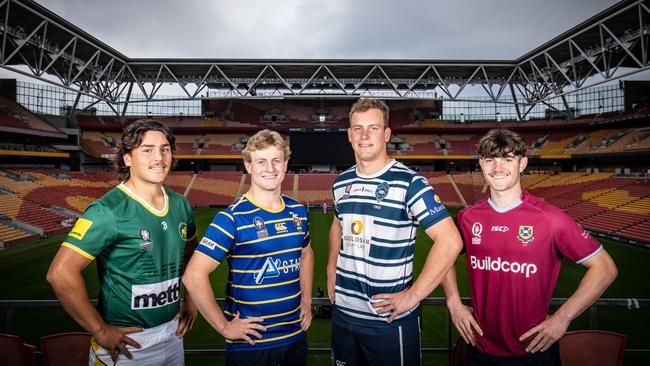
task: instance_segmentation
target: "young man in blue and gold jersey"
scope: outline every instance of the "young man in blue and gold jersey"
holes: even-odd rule
[[[389,108],[383,101],[372,99],[361,99],[351,107],[348,137],[354,151],[356,165],[339,175],[332,186],[335,214],[329,236],[329,254],[327,271],[328,295],[334,306],[332,318],[332,364],[349,366],[366,365],[417,365],[421,364],[420,337],[420,302],[437,286],[454,262],[462,246],[460,235],[446,209],[425,178],[389,156],[386,151],[386,144],[390,139],[391,131],[388,126]],[[434,242],[421,273],[414,282],[413,276],[413,260],[416,234],[419,225]]]
[[[191,328],[198,311],[189,297],[181,304],[180,285],[184,261],[193,251],[196,241],[196,231],[191,207],[185,197],[162,185],[172,167],[175,139],[169,129],[159,121],[139,120],[125,128],[115,160],[117,175],[122,182],[99,199],[90,204],[69,234],[50,266],[47,278],[66,311],[85,329],[92,334],[89,365],[184,365],[182,336]],[[96,258],[100,287],[97,309],[90,303],[82,273],[89,263]]]
[[[227,340],[226,365],[275,365],[305,365],[307,352],[305,333],[311,322],[311,294],[314,260],[310,242],[308,212],[305,206],[294,200],[281,194],[281,185],[284,178],[290,153],[287,143],[277,132],[263,130],[251,137],[242,153],[246,169],[251,176],[250,190],[235,203],[215,216],[188,265],[183,281],[205,319]],[[215,270],[224,259],[228,261],[229,273],[225,307],[222,312],[215,300],[209,280],[209,274]]]

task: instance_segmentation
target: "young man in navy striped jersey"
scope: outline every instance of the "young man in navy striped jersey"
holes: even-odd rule
[[[334,306],[332,322],[332,364],[349,366],[362,365],[417,365],[421,363],[420,346],[420,303],[438,284],[453,264],[462,247],[460,235],[446,209],[425,178],[387,155],[386,146],[392,134],[388,126],[389,110],[384,101],[362,98],[351,107],[348,137],[355,154],[356,165],[341,174],[335,181],[332,187],[335,215],[329,235],[328,282],[328,295]],[[417,226],[422,226],[434,243],[418,280],[413,281],[413,258]]]

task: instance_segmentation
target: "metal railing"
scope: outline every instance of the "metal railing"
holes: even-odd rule
[[[623,308],[631,310],[633,309],[650,308],[650,299],[622,298],[600,298],[588,309],[589,323],[589,329],[597,329],[598,321],[598,307],[614,307]],[[5,327],[5,333],[11,334],[13,327],[14,309],[35,308],[61,308],[62,306],[58,300],[0,300],[0,309],[4,309],[6,322]],[[447,347],[422,347],[422,353],[445,353],[450,356],[453,344],[452,339],[452,323],[449,312],[446,310],[447,327],[446,325],[447,343]],[[226,349],[220,348],[214,348],[212,349],[185,349],[186,355],[224,354]],[[446,307],[446,301],[444,297],[429,297],[421,301],[422,306],[435,306]],[[312,306],[330,306],[331,304],[327,298],[318,297],[312,300]],[[641,348],[631,349],[626,349],[626,354],[650,354],[650,348]],[[561,306],[568,298],[553,298],[551,301],[551,306]],[[331,348],[317,347],[308,347],[309,352],[329,352]],[[463,304],[470,305],[469,298],[462,298]],[[223,308],[224,302],[224,298],[218,298],[217,301]],[[93,304],[96,304],[96,300],[92,300]]]

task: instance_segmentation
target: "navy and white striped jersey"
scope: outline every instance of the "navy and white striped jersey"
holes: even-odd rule
[[[305,334],[300,325],[300,303],[301,299],[300,276],[300,261],[302,249],[310,244],[308,211],[301,203],[282,195],[283,205],[279,210],[273,211],[264,208],[249,197],[245,196],[216,215],[195,251],[220,264],[224,258],[228,261],[229,272],[224,313],[229,321],[239,312],[240,318],[253,317],[261,317],[265,319],[261,324],[267,327],[267,331],[259,331],[262,336],[253,347],[244,341],[227,341],[226,351],[258,350],[285,346],[303,338]]]
[[[354,166],[337,177],[332,189],[336,215],[342,226],[341,245],[337,262],[335,311],[345,319],[361,325],[380,326],[396,326],[420,314],[419,305],[399,317],[391,324],[386,323],[389,314],[379,314],[372,308],[370,297],[382,293],[396,293],[409,287],[413,279],[413,258],[417,228],[420,223],[425,230],[450,215],[426,179],[401,163],[393,160],[382,170],[371,176],[365,176],[359,173]]]

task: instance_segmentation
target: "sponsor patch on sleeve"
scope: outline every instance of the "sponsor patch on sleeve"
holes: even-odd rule
[[[79,218],[76,223],[72,230],[70,231],[69,236],[70,236],[79,240],[82,240],[86,233],[92,225],[93,223],[94,222],[83,218]]]
[[[210,250],[214,250],[217,244],[213,241],[205,237],[201,240],[200,244],[210,249]]]

